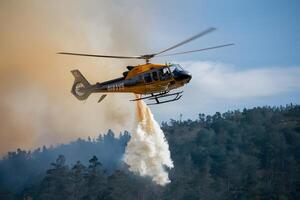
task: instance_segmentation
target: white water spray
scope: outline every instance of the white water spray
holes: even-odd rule
[[[142,176],[150,176],[154,182],[161,185],[165,185],[170,182],[166,168],[173,168],[173,163],[170,156],[169,146],[165,138],[164,134],[159,125],[155,120],[151,111],[149,107],[142,101],[137,101],[137,110],[136,117],[137,122],[134,129],[131,134],[131,138],[127,145],[124,160],[129,166],[129,170]]]

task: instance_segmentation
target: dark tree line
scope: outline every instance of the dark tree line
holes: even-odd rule
[[[167,134],[172,154],[172,158],[175,162],[175,168],[171,178],[173,183],[167,186],[171,199],[300,199],[300,106],[289,105],[285,107],[269,107],[246,109],[242,111],[232,111],[221,114],[217,113],[212,116],[206,116],[203,114],[199,114],[199,119],[194,121],[190,120],[182,121],[171,120],[171,125],[164,123],[163,128]]]
[[[89,160],[89,164],[86,166],[79,161],[75,164],[71,166],[66,165],[66,158],[61,154],[54,163],[51,163],[51,168],[47,170],[46,175],[40,183],[25,189],[19,196],[26,199],[33,199],[50,200],[55,199],[60,200],[103,200],[126,199],[135,199],[139,196],[141,197],[145,194],[147,194],[148,187],[154,189],[158,186],[153,185],[149,179],[144,179],[128,172],[125,167],[123,170],[115,170],[112,174],[108,174],[96,156],[94,156]],[[151,199],[155,199],[154,195]]]
[[[86,165],[89,163],[89,159],[95,154],[108,173],[112,173],[113,171],[123,166],[122,159],[128,140],[129,141],[130,137],[128,133],[121,134],[119,138],[115,138],[111,130],[106,135],[102,136],[101,135],[96,139],[93,140],[89,138],[87,140],[79,139],[70,143],[47,148],[45,147],[36,149],[32,151],[26,151],[19,149],[14,152],[10,152],[0,160],[0,188],[7,189],[17,193],[22,191],[26,185],[38,182],[44,177],[46,171],[54,160],[55,161],[58,156],[62,154],[66,157],[66,164],[69,165],[75,164],[79,160]]]
[[[300,106],[290,105],[283,107],[261,107],[239,111],[232,111],[221,114],[208,115],[200,114],[198,120],[172,120],[168,123],[163,123],[162,127],[169,143],[171,154],[175,168],[169,171],[171,183],[164,187],[158,186],[151,182],[150,178],[137,176],[129,172],[126,164],[121,164],[119,168],[109,172],[99,159],[95,156],[90,156],[87,163],[76,162],[70,165],[65,161],[69,158],[60,155],[47,171],[41,180],[27,186],[20,192],[14,192],[0,186],[0,199],[22,199],[26,197],[34,199],[92,199],[161,199],[165,200],[170,199],[186,200],[193,199],[300,199]]]

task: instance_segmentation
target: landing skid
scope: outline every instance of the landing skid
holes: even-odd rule
[[[148,100],[155,100],[155,103],[150,103],[146,105],[153,105],[166,103],[179,100],[182,96],[183,91],[178,92],[169,94],[168,95],[169,91],[165,92],[164,92],[156,94],[151,94],[151,95],[139,98],[137,98],[129,101],[133,101]],[[169,97],[170,97],[173,96],[175,97],[173,99],[161,101],[160,99],[162,98]]]

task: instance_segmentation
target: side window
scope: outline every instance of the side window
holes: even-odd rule
[[[158,78],[158,74],[155,70],[152,74],[153,80],[155,81],[160,80]]]
[[[152,81],[151,74],[148,73],[144,75],[145,84],[146,83],[150,83]]]
[[[169,72],[168,68],[164,68],[160,70],[160,79],[162,80],[166,80],[170,78],[171,77],[170,70]]]
[[[138,83],[144,83],[144,79],[142,75],[139,75],[136,79],[136,83],[140,84]]]

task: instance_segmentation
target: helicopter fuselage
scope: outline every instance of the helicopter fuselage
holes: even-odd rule
[[[178,68],[173,70],[173,72],[171,67],[175,65],[161,65],[147,64],[145,65],[137,66],[127,72],[123,73],[127,76],[100,83],[97,83],[89,88],[94,92],[106,93],[115,92],[113,93],[119,92],[141,94],[149,94],[156,93],[173,90],[182,86],[187,83],[191,80],[191,74],[184,70]]]
[[[75,78],[75,81],[72,88],[72,93],[80,100],[84,100],[92,93],[131,93],[145,95],[149,94],[154,95],[160,93],[167,93],[172,90],[181,87],[186,84],[190,81],[192,77],[190,73],[183,69],[177,64],[171,64],[167,65],[146,63],[148,64],[133,66],[127,66],[128,71],[124,72],[122,77],[115,79],[90,85],[80,72],[77,70],[72,71]]]

